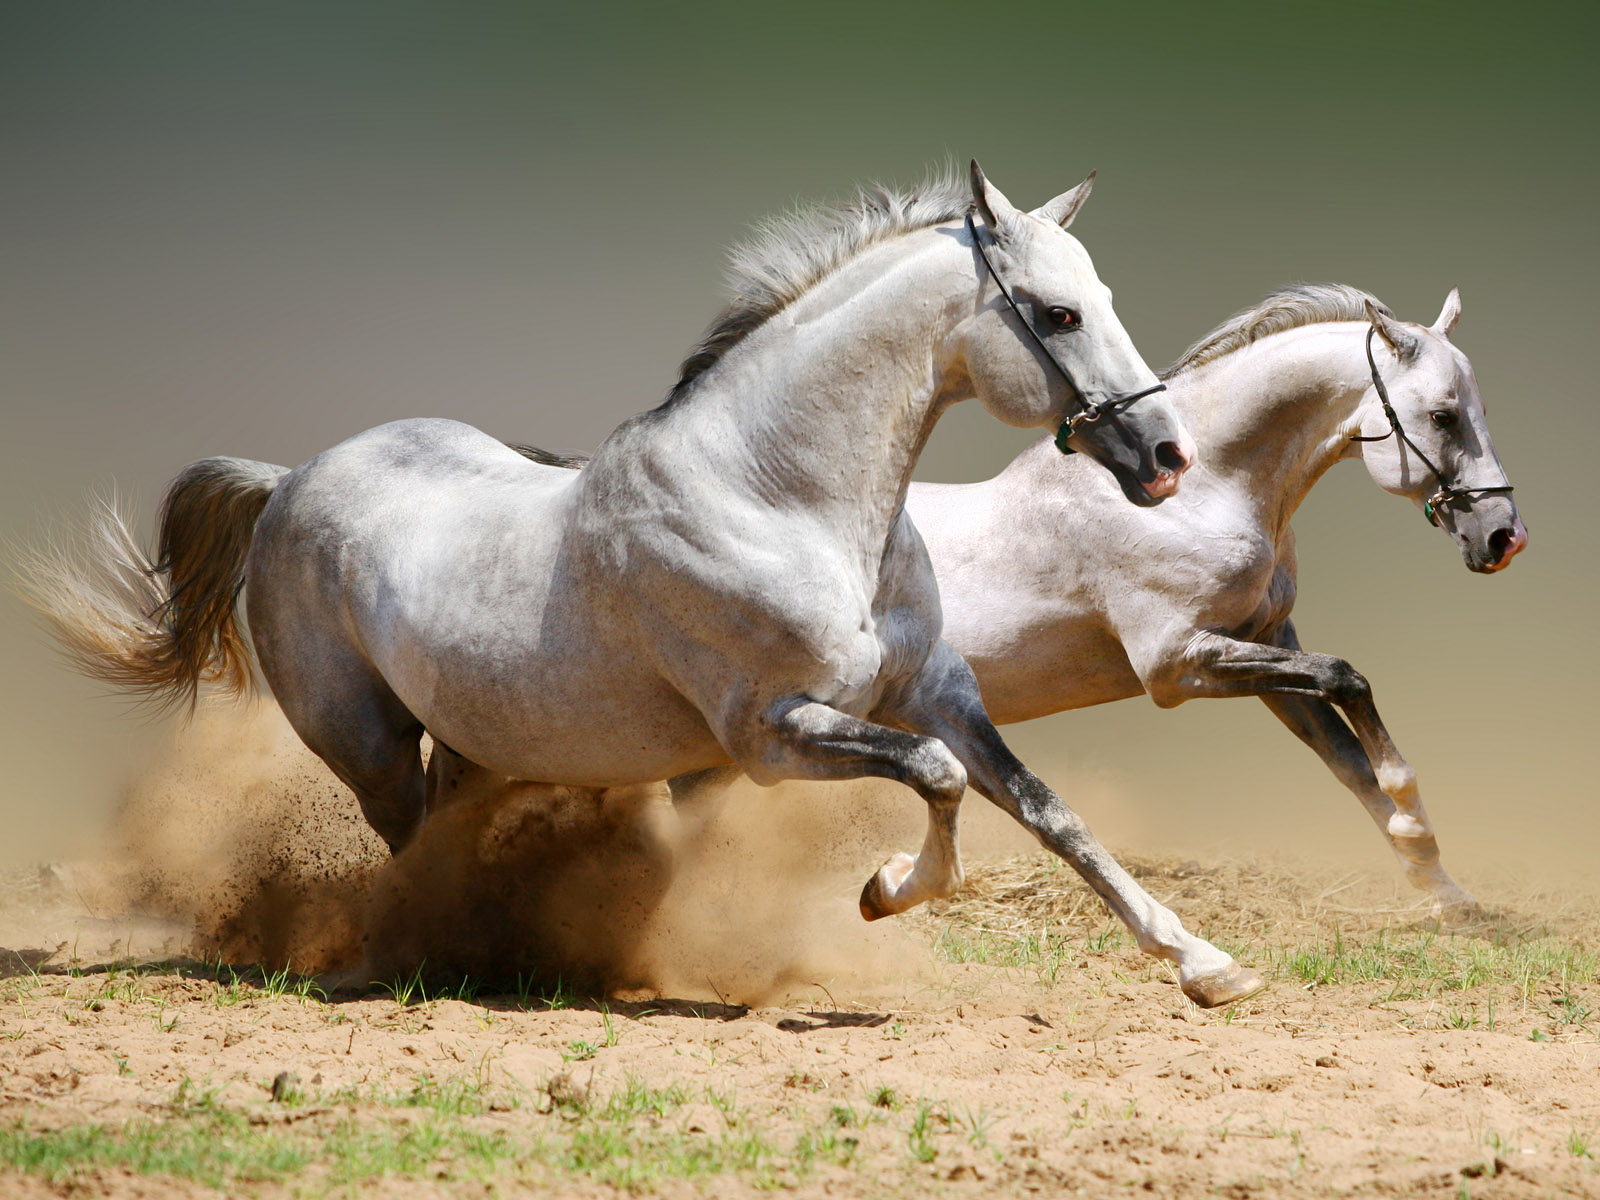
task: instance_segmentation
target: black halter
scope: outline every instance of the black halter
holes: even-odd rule
[[[1424,504],[1424,513],[1430,524],[1438,526],[1437,510],[1442,505],[1458,499],[1494,494],[1510,493],[1515,489],[1510,485],[1487,487],[1461,487],[1451,482],[1445,475],[1406,434],[1392,405],[1385,385],[1379,373],[1372,350],[1375,327],[1369,327],[1366,334],[1365,349],[1375,389],[1391,426],[1389,433],[1367,437],[1352,434],[1350,440],[1360,442],[1374,442],[1386,440],[1391,436],[1398,437],[1434,475],[1440,486],[1439,490],[1428,497]]]
[[[1077,452],[1067,444],[1080,425],[1093,424],[1108,416],[1129,441],[1133,440],[1117,419],[1118,413],[1140,399],[1166,389],[1165,383],[1158,383],[1141,391],[1111,398],[1098,403],[1091,402],[1078,387],[1065,367],[1057,360],[1032,324],[1023,314],[992,264],[981,242],[970,211],[965,218],[967,229],[985,266],[1007,304],[1016,316],[1025,331],[1078,398],[1081,409],[1062,423],[1056,435],[1055,444],[1064,455]]]

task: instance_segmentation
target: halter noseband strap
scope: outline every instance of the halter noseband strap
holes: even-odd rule
[[[1055,437],[1055,445],[1064,455],[1077,452],[1067,443],[1081,425],[1093,424],[1109,415],[1127,437],[1116,414],[1138,400],[1166,389],[1165,383],[1159,383],[1140,391],[1110,398],[1099,403],[1091,402],[1076,384],[1065,367],[1054,355],[1028,319],[1023,314],[986,253],[970,211],[965,219],[967,229],[991,278],[1026,333],[1078,398],[1081,409],[1062,423]]]
[[[1351,435],[1350,440],[1358,442],[1379,442],[1395,436],[1413,452],[1435,477],[1441,487],[1424,501],[1424,513],[1430,524],[1438,526],[1437,511],[1440,506],[1457,499],[1493,494],[1511,493],[1514,489],[1511,485],[1472,488],[1459,486],[1451,482],[1406,433],[1391,402],[1385,385],[1378,370],[1372,350],[1375,327],[1368,327],[1365,340],[1365,350],[1374,386],[1391,427],[1389,433],[1373,436]]]

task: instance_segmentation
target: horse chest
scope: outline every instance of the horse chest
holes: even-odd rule
[[[1279,557],[1271,539],[1258,526],[1246,525],[1198,530],[1188,548],[1168,556],[1159,586],[1193,610],[1197,625],[1226,628],[1235,631],[1267,621],[1277,602],[1274,586]]]
[[[1233,636],[1246,640],[1257,640],[1269,633],[1290,616],[1297,595],[1292,561],[1287,563],[1269,558],[1264,564],[1254,564],[1249,572],[1241,574],[1232,589],[1221,592],[1215,608],[1220,619],[1211,623],[1223,628]]]

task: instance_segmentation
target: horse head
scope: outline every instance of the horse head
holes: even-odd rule
[[[1476,377],[1469,359],[1448,340],[1462,312],[1459,291],[1452,288],[1436,321],[1430,328],[1397,320],[1368,301],[1367,312],[1372,328],[1367,337],[1374,384],[1361,410],[1362,456],[1371,477],[1385,490],[1410,498],[1455,541],[1469,570],[1485,573],[1503,570],[1527,545],[1527,533],[1491,439]]]
[[[1151,506],[1177,491],[1181,475],[1195,461],[1194,445],[1153,371],[1145,363],[1113,310],[1111,291],[1100,281],[1082,244],[1067,231],[1091,190],[1094,176],[1030,213],[1015,208],[973,161],[970,175],[976,219],[967,220],[980,282],[978,311],[962,327],[959,337],[973,391],[991,413],[1008,424],[1025,427],[1059,427],[1057,443],[1065,453],[1079,450],[1111,471],[1131,502]]]

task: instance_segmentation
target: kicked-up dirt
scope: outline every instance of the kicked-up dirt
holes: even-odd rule
[[[854,903],[865,872],[916,828],[868,829],[817,821],[816,798],[739,798],[692,843],[661,845],[658,813],[603,812],[566,797],[521,798],[443,823],[427,862],[385,864],[340,801],[295,765],[224,821],[199,823],[177,801],[181,771],[134,799],[145,849],[112,861],[13,872],[0,903],[0,1190],[6,1196],[360,1195],[734,1195],[782,1189],[810,1196],[1600,1196],[1600,902],[1593,896],[1473,879],[1489,907],[1476,927],[1439,931],[1392,873],[1353,874],[1285,863],[1124,859],[1159,900],[1272,980],[1270,991],[1224,1012],[1197,1010],[1067,869],[1038,853],[975,860],[963,895],[891,922],[863,926]],[[152,841],[154,795],[170,807],[164,833]]]

